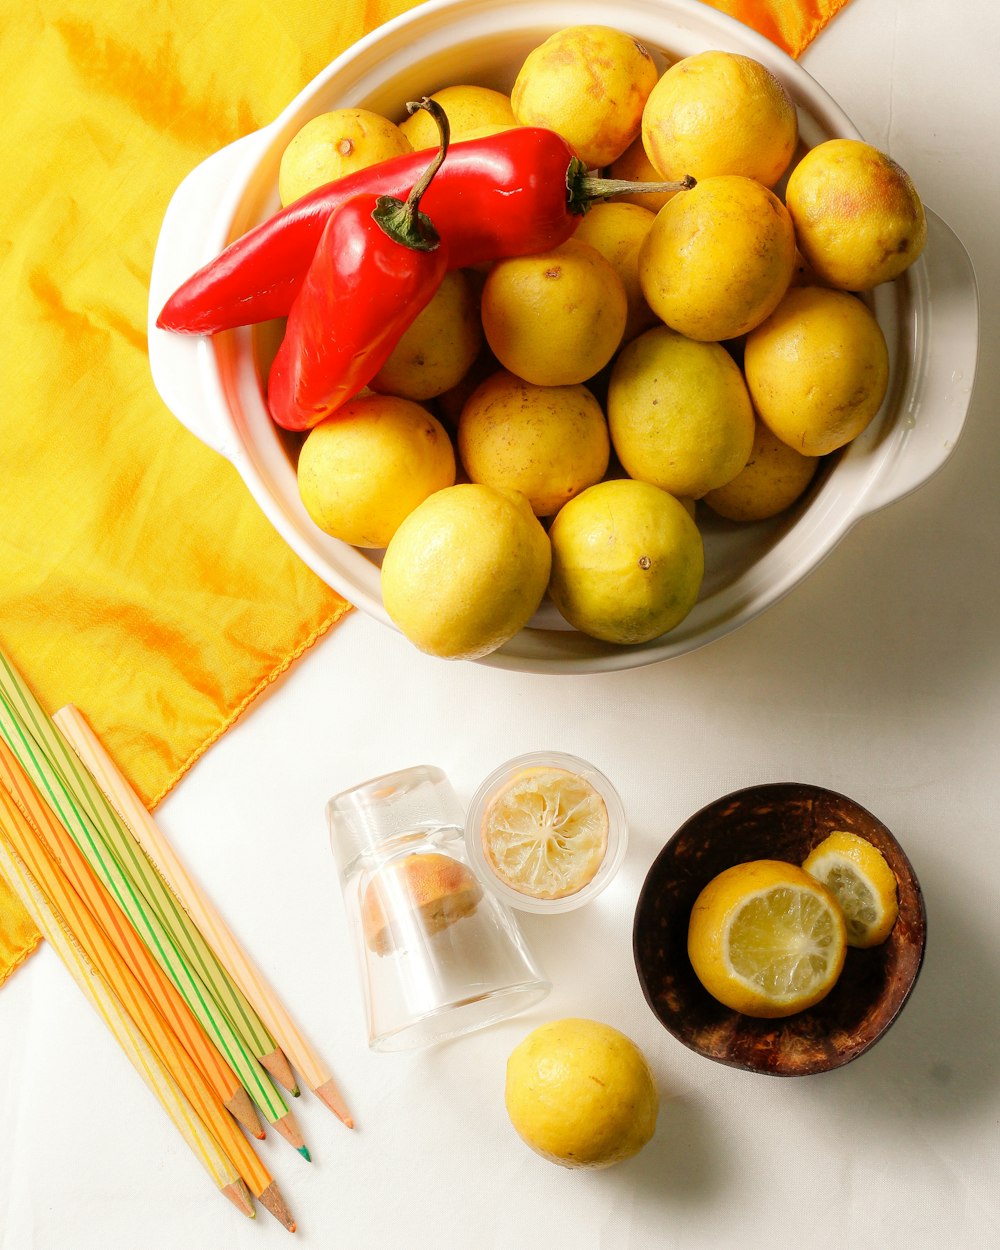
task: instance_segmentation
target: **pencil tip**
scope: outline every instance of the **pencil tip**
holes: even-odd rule
[[[298,1151],[307,1161],[311,1162],[311,1157],[310,1153],[308,1149],[305,1145],[301,1145],[303,1146],[297,1147]]]

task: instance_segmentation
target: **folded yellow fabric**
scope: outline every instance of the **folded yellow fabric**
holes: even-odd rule
[[[207,7],[199,0],[149,0],[138,21],[132,0],[27,0],[0,38],[0,89],[5,127],[0,153],[0,253],[4,269],[4,366],[0,373],[0,445],[4,472],[0,503],[0,642],[50,711],[69,701],[80,707],[140,794],[152,807],[262,690],[349,608],[306,569],[275,534],[228,464],[186,432],[161,403],[149,378],[145,340],[147,284],[159,226],[169,198],[183,176],[209,153],[268,122],[333,56],[383,21],[415,5],[410,0],[224,0]],[[795,53],[841,5],[830,0],[711,0]],[[36,932],[0,878],[0,982],[37,942]]]

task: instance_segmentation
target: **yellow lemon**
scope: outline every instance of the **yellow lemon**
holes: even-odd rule
[[[923,205],[909,175],[886,154],[859,140],[835,139],[820,144],[809,151],[793,169],[786,188],[786,204],[792,218],[801,251],[822,282],[848,291],[863,291],[896,277],[920,257],[928,232]]]
[[[657,68],[648,50],[629,35],[602,25],[580,25],[557,31],[527,56],[516,77],[511,97],[514,113],[520,125],[547,127],[567,139],[577,156],[590,168],[603,167],[619,157],[639,133],[645,100],[657,79]]]
[[[440,105],[448,118],[451,142],[471,138],[476,131],[514,126],[515,119],[509,95],[484,86],[460,84],[446,87],[431,94],[430,98]],[[415,150],[439,147],[439,128],[425,108],[415,112],[399,124],[399,128]]]
[[[846,292],[820,287],[793,287],[768,319],[746,337],[743,371],[758,415],[782,441],[806,456],[824,456],[851,441],[867,427],[880,408],[888,386],[889,364],[887,344],[876,318],[861,300]]]
[[[399,128],[383,116],[366,109],[350,108],[328,112],[311,119],[296,133],[283,152],[279,166],[279,195],[282,205],[287,205],[317,187],[391,158],[411,152],[411,145]]]
[[[411,853],[383,865],[367,883],[361,903],[362,929],[367,947],[381,958],[416,941],[433,936],[475,912],[482,897],[482,886],[466,865],[448,855],[434,852]]]
[[[805,491],[815,475],[819,462],[818,458],[803,455],[777,438],[764,423],[758,420],[750,456],[744,468],[729,482],[704,494],[703,501],[717,514],[735,522],[755,522],[776,516],[791,506]]]
[[[372,390],[401,396],[419,401],[436,397],[459,383],[476,359],[482,345],[482,333],[477,295],[469,274],[457,269],[447,274],[435,294],[400,338],[386,362],[370,384]]]
[[[868,948],[884,942],[893,928],[898,914],[897,883],[894,873],[879,850],[866,839],[847,831],[835,831],[814,848],[803,863],[803,868],[830,890],[844,913],[848,944],[855,947]]]
[[[439,422],[421,406],[402,398],[364,395],[342,406],[336,415],[311,428],[300,450],[296,477],[303,504],[314,522],[325,532],[352,545],[371,548],[385,547],[405,517],[428,496],[455,482],[455,457],[449,437]]]
[[[634,140],[621,156],[609,166],[607,173],[608,178],[631,182],[659,183],[666,181],[649,159],[640,137]],[[659,192],[630,191],[613,196],[612,202],[630,203],[646,208],[655,213],[678,192],[674,191]]]
[[[607,397],[608,424],[616,454],[629,477],[651,483],[681,498],[696,499],[731,480],[744,468],[751,453],[755,430],[753,407],[739,367],[722,345],[691,340],[661,325],[641,334],[621,351],[612,368]]]
[[[778,198],[760,183],[747,177],[729,175],[707,178],[669,201],[657,214],[639,256],[640,283],[647,302],[663,322],[689,337],[706,341],[722,341],[743,335],[772,313],[791,282],[796,262],[795,237],[789,214]]]
[[[712,49],[677,61],[663,73],[648,97],[642,119],[642,141],[651,162],[664,178],[671,181],[689,174],[699,180],[721,174],[736,174],[753,178],[769,188],[779,181],[796,151],[798,133],[796,109],[786,88],[768,68],[747,56]]]
[[[607,854],[609,815],[604,799],[585,777],[565,769],[550,767],[531,767],[515,775],[492,796],[484,812],[480,833],[486,860],[499,879],[517,892],[534,898],[557,899],[578,893],[594,878]]]
[[[592,246],[611,264],[621,281],[627,297],[627,318],[622,341],[628,341],[657,322],[657,318],[646,301],[639,281],[638,258],[641,247],[654,221],[655,214],[650,210],[631,203],[609,203],[594,204],[581,220],[574,234],[574,239]]]
[[[463,483],[435,492],[409,514],[391,539],[382,564],[381,585],[385,611],[405,636],[424,652],[448,659],[476,659],[496,650],[528,623],[544,596],[552,559],[549,539],[524,497],[480,484]]]
[[[738,864],[715,877],[700,893],[691,912],[688,936],[688,953],[694,971],[706,990],[724,1005],[743,1014],[763,1018],[781,1018],[813,1006],[829,993],[841,973],[846,953],[846,933],[843,915],[832,893],[801,868],[783,861],[765,859]]]
[[[483,288],[481,308],[482,322],[487,342],[500,363],[514,374],[537,385],[570,385],[586,381],[607,364],[621,341],[627,320],[628,302],[624,286],[611,264],[595,249],[572,238],[552,251],[503,260],[492,266]]]
[[[506,371],[499,371],[481,383],[467,400],[459,420],[457,437],[460,459],[471,480],[522,493],[538,516],[552,516],[566,501],[603,478],[610,457],[610,440],[602,409],[590,391],[583,385],[542,387],[528,383]]]
[[[570,1168],[604,1168],[635,1156],[654,1135],[659,1105],[658,1091],[647,1061],[632,1040],[611,1026],[592,1020],[571,1018],[546,1023],[527,1035],[511,1053],[506,1068],[505,1103],[513,1127],[530,1148],[549,1161]]]
[[[656,638],[678,625],[695,605],[704,573],[704,551],[700,532],[684,504],[656,486],[625,478],[596,483],[563,506],[551,524],[552,570],[549,593],[561,614],[577,629],[592,637],[612,643],[634,645]]]

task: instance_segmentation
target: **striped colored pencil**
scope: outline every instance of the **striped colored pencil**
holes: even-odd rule
[[[114,952],[114,964],[123,964],[178,1044],[182,1047],[222,1104],[259,1139],[264,1135],[251,1100],[235,1074],[209,1040],[190,1009],[97,878],[81,852],[47,804],[42,799],[5,741],[0,737],[0,803],[8,815],[12,828],[22,835],[14,847],[38,881],[55,872],[73,900],[49,898],[78,934],[95,926]],[[105,975],[120,997],[121,989],[105,969]],[[22,825],[15,826],[16,809],[22,816]],[[52,863],[46,872],[45,860]]]
[[[220,1190],[243,1213],[253,1219],[255,1213],[249,1192],[234,1165],[218,1145],[165,1065],[149,1045],[120,1002],[90,965],[70,934],[47,904],[45,897],[23,863],[0,836],[0,868],[39,930],[62,961],[87,999],[101,1017],[140,1076],[158,1099],[191,1150]]]
[[[127,826],[267,1026],[298,1073],[323,1102],[349,1127],[355,1126],[331,1073],[237,940],[214,905],[183,864],[165,835],[78,709],[69,705],[54,713],[54,721]]]
[[[58,747],[72,759],[71,776],[84,771],[72,750],[24,687],[20,706],[29,701],[31,721],[25,722],[9,701],[4,675],[14,671],[0,654],[0,732],[35,785],[75,841],[106,889],[108,889],[153,955],[181,993],[215,1046],[220,1050],[268,1121],[308,1160],[310,1156],[296,1122],[276,1086],[249,1049],[160,918],[110,850],[102,833],[110,830],[110,824],[98,827],[84,809],[48,751]],[[137,846],[115,816],[115,835]],[[163,893],[171,896],[143,859]],[[32,733],[32,726],[43,730],[41,740]],[[86,774],[91,788],[100,796],[99,788]],[[183,914],[174,899],[175,910]]]
[[[0,652],[0,688],[5,694],[11,707],[75,797],[80,808],[91,821],[122,869],[146,898],[190,965],[195,969],[253,1055],[277,1081],[297,1095],[298,1090],[286,1058],[267,1029],[148,860],[88,771],[80,766],[79,760],[11,662]]]

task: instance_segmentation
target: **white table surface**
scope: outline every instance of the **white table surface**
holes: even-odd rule
[[[295,1106],[315,1159],[307,1163],[272,1134],[262,1152],[299,1220],[297,1244],[365,1250],[706,1247],[983,1247],[1000,1244],[1000,1124],[998,878],[1000,874],[1000,629],[1000,522],[997,329],[1000,82],[995,53],[999,19],[991,0],[853,0],[801,59],[871,141],[894,154],[969,248],[981,282],[983,352],[966,432],[946,468],[916,493],[863,522],[796,592],[740,631],[691,655],[632,672],[591,677],[540,677],[427,659],[386,628],[353,613],[207,754],[160,809],[159,820],[337,1073],[359,1123],[352,1135],[308,1093]],[[881,817],[902,841],[923,884],[929,917],[927,960],[913,997],[892,1029],[868,1055],[827,1076],[786,1081],[741,1073],[694,1056],[662,1030],[644,1002],[631,961],[631,924],[638,888],[661,845],[692,812],[730,789],[773,780],[804,780],[846,792]],[[630,850],[617,882],[590,907],[561,917],[525,917],[523,928],[555,986],[543,1005],[512,1021],[420,1054],[376,1055],[365,1048],[362,1010],[323,813],[327,796],[368,777],[422,761],[442,766],[466,802],[481,778],[504,758],[538,747],[576,752],[604,769],[620,788],[631,822]],[[0,1250],[223,1250],[296,1244],[264,1210],[252,1224],[222,1201],[46,947],[0,992]],[[636,1160],[601,1173],[571,1173],[535,1157],[512,1132],[502,1104],[506,1055],[531,1026],[564,1015],[592,1016],[625,1030],[649,1056],[663,1096],[656,1137]],[[230,881],[229,864],[257,863]]]

